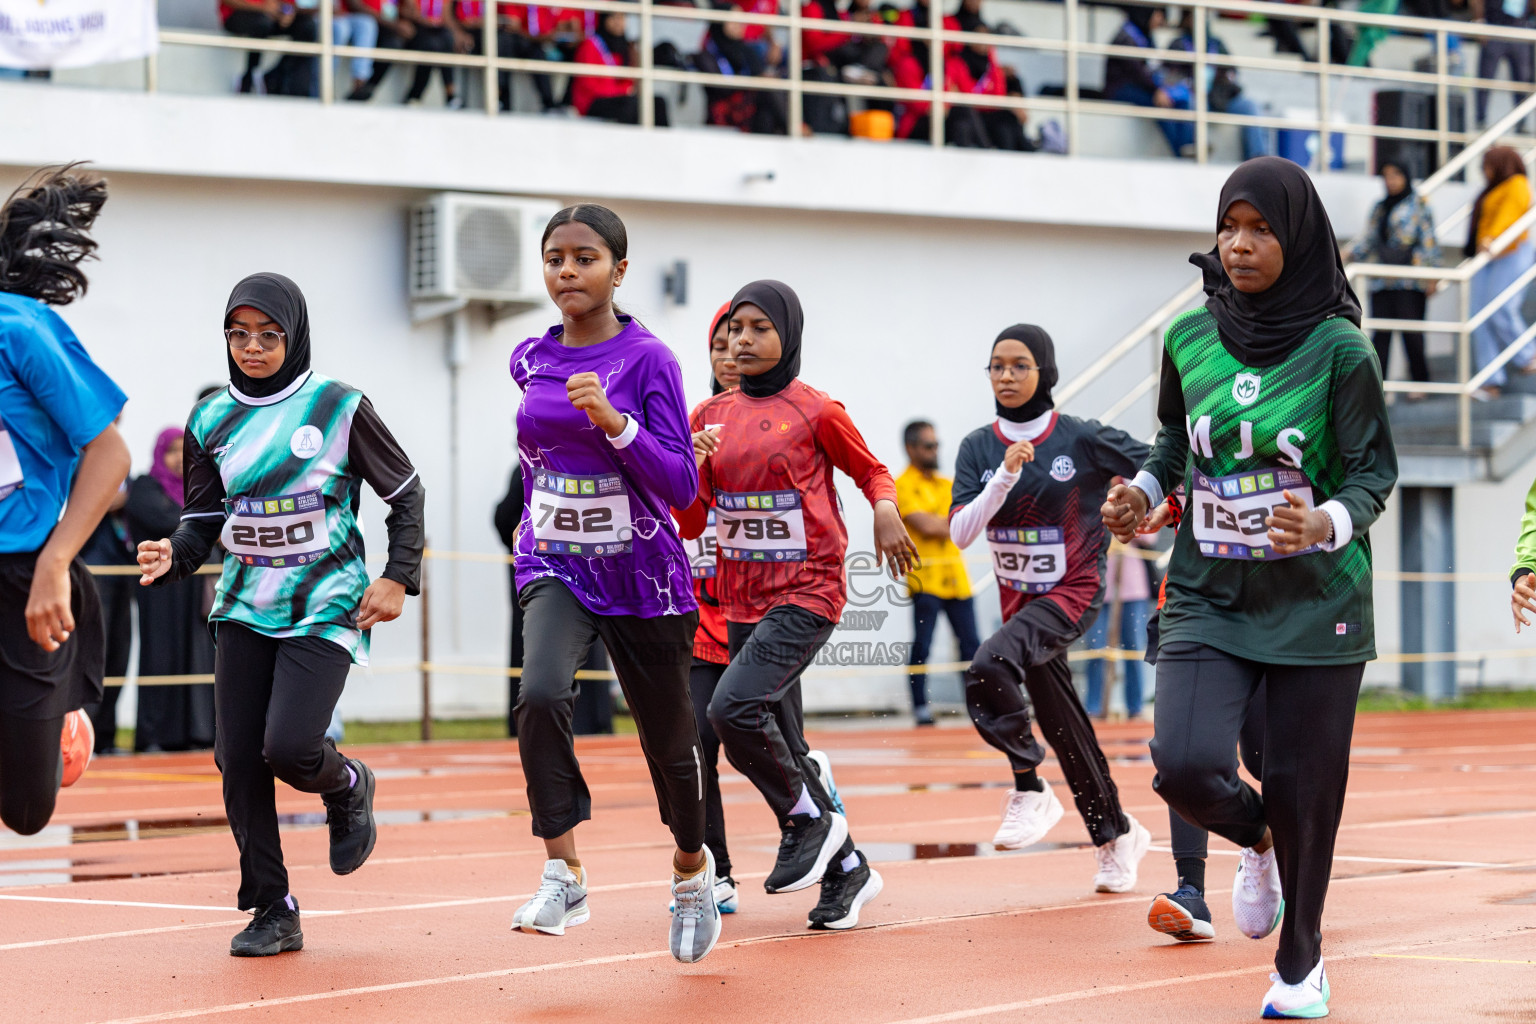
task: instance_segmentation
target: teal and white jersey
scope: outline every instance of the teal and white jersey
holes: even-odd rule
[[[233,621],[270,637],[320,635],[346,648],[358,664],[367,664],[368,639],[357,627],[357,609],[368,583],[364,543],[357,519],[361,483],[366,480],[386,502],[419,491],[415,471],[361,392],[340,382],[311,372],[282,392],[266,398],[252,398],[227,387],[201,401],[193,410],[186,430],[186,497],[182,527],[173,540],[175,562],[183,563],[199,538],[211,544],[214,528],[226,554],[209,621]],[[414,591],[420,558],[420,498],[414,502],[415,566],[394,577]],[[391,515],[391,568],[395,568],[395,543],[401,505]]]

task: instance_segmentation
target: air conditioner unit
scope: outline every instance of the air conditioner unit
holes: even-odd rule
[[[438,193],[411,209],[409,239],[409,297],[416,304],[482,302],[511,313],[547,302],[547,293],[543,283],[540,241],[545,224],[561,207],[552,201],[457,193]]]

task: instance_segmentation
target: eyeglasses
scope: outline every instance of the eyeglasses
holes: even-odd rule
[[[284,341],[285,335],[282,331],[266,330],[254,333],[238,328],[225,329],[224,333],[230,347],[236,349],[243,349],[247,347],[252,339],[255,339],[264,352],[273,352]]]
[[[916,442],[912,443],[912,447],[922,450],[937,450],[940,444],[936,441],[929,442]]]
[[[1016,377],[1023,378],[1034,372],[1038,372],[1039,367],[1019,362],[1007,365],[996,363],[991,364],[986,367],[987,374],[993,379],[997,379],[1001,377],[1006,369],[1011,370]]]

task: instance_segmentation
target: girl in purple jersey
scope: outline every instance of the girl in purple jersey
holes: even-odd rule
[[[674,835],[672,953],[681,962],[697,962],[711,951],[721,931],[712,857],[704,846],[705,808],[701,752],[688,687],[697,614],[689,562],[668,510],[692,504],[699,485],[679,365],[670,348],[612,303],[627,268],[627,235],[620,218],[602,206],[584,204],[564,209],[548,222],[541,242],[546,288],[563,316],[560,324],[518,346],[511,358],[512,377],[524,393],[516,418],[526,506],[516,536],[514,573],[524,620],[524,665],[515,717],[534,833],[544,841],[548,857],[537,893],[514,914],[514,930],[557,935],[589,919],[587,874],[577,855],[575,827],[591,816],[591,799],[576,759],[571,728],[575,675],[593,642],[603,641],[628,701],[656,789],[662,818]]]

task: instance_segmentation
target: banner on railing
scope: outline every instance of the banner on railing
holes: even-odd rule
[[[158,51],[158,30],[155,0],[0,0],[0,67],[30,70],[80,67],[143,58]]]

